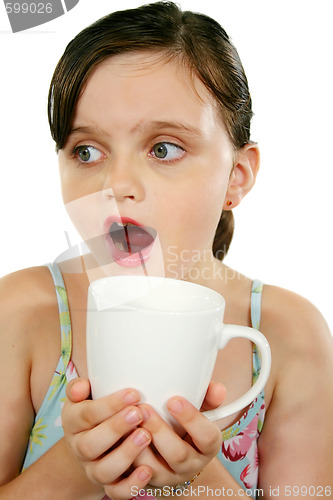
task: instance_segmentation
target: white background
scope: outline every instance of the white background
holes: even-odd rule
[[[293,290],[309,299],[322,311],[332,329],[333,325],[332,282],[332,234],[333,105],[332,56],[333,40],[331,0],[281,0],[277,1],[257,0],[180,0],[182,8],[203,12],[217,19],[230,35],[239,52],[249,80],[255,114],[251,138],[259,142],[262,157],[261,168],[255,188],[235,211],[236,231],[226,263],[252,278]],[[81,0],[73,10],[56,20],[24,32],[12,34],[3,3],[0,1],[0,48],[1,60],[0,99],[1,181],[0,185],[1,237],[0,276],[19,269],[52,261],[67,248],[66,231],[74,244],[79,242],[62,206],[54,145],[49,134],[46,111],[48,89],[54,68],[66,45],[76,33],[95,20],[113,10],[135,7],[143,3],[137,0]]]

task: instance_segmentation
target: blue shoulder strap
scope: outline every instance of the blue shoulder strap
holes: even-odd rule
[[[260,326],[261,314],[261,306],[263,286],[262,282],[258,280],[254,280],[252,285],[251,302],[251,319],[252,327],[259,330]]]
[[[47,265],[51,273],[55,286],[58,304],[61,329],[61,352],[65,368],[66,368],[71,358],[72,344],[72,338],[71,323],[69,307],[66,289],[61,271],[59,267],[56,263],[52,263]]]
[[[263,283],[258,280],[254,280],[252,285],[251,302],[251,319],[252,327],[258,330],[260,329],[261,311],[261,303],[262,299]],[[258,378],[261,366],[261,361],[259,353],[254,345],[253,354],[253,382]]]

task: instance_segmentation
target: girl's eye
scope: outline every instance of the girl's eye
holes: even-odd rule
[[[181,147],[171,143],[165,142],[161,142],[154,145],[151,151],[151,155],[155,158],[163,161],[173,161],[178,160],[184,155],[185,151]]]
[[[81,145],[83,146],[78,146],[74,148],[73,152],[74,156],[80,160],[80,162],[85,163],[93,163],[100,160],[102,158],[103,154],[103,153],[96,148],[92,146],[91,146]]]

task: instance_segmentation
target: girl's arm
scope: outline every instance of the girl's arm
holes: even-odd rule
[[[16,500],[19,498],[22,500],[60,500],[72,500],[76,499],[85,500],[100,500],[104,495],[104,490],[97,485],[90,482],[83,470],[73,458],[69,452],[66,442],[63,438],[58,442],[40,458],[25,471],[14,479],[0,486],[0,500]]]
[[[260,470],[259,478],[260,486],[265,492],[265,498],[271,498],[279,493],[280,498],[329,498],[333,493],[333,437],[332,426],[333,404],[333,340],[327,326],[320,313],[304,299],[291,293],[267,286],[264,290],[263,301],[262,332],[268,331],[277,377],[276,385],[259,442]]]
[[[70,499],[79,498],[83,500],[100,499],[104,493],[89,481],[83,472],[76,464],[65,445],[64,439],[58,443],[26,471],[20,474],[34,419],[34,412],[30,382],[34,355],[35,335],[41,310],[40,291],[45,295],[39,274],[26,270],[5,277],[0,280],[0,441],[0,499],[10,500],[19,498],[26,499]]]
[[[15,277],[9,276],[0,280],[0,410],[0,485],[7,483],[19,475],[24,457],[34,417],[34,412],[30,394],[30,380],[32,353],[29,334],[30,312],[26,307],[27,300],[16,286]]]

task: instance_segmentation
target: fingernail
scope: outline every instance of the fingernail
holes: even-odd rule
[[[138,429],[133,435],[133,437],[132,437],[135,444],[140,447],[147,443],[150,439],[149,435],[148,434],[145,430],[141,429]]]
[[[139,401],[141,399],[135,391],[127,391],[124,395],[123,397],[124,401],[128,404],[132,404]]]
[[[184,406],[182,401],[180,399],[176,398],[177,399],[173,399],[168,402],[168,406],[171,411],[176,414],[176,413],[180,413],[183,409]]]
[[[139,423],[141,420],[142,422],[142,417],[138,409],[132,408],[125,413],[125,419],[128,423],[132,424]]]
[[[139,472],[138,476],[140,480],[144,482],[149,480],[151,476],[152,475],[150,470],[146,469],[141,469]]]

